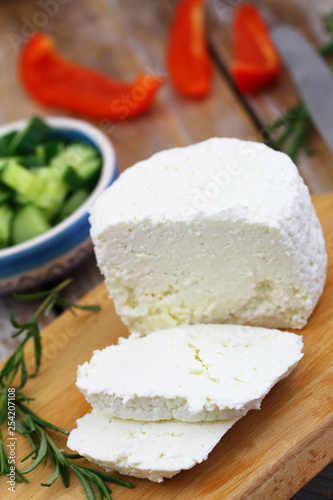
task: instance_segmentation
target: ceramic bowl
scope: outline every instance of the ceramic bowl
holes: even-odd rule
[[[0,294],[24,291],[60,277],[71,269],[80,264],[92,252],[92,243],[90,238],[89,209],[101,192],[111,184],[116,178],[118,173],[117,160],[114,149],[109,139],[98,129],[89,123],[76,119],[64,117],[52,117],[45,120],[52,127],[51,136],[71,141],[85,141],[95,146],[99,151],[102,157],[102,167],[100,177],[89,198],[70,216],[43,234],[26,242],[0,250]],[[0,127],[0,136],[14,130],[19,130],[25,126],[28,120],[22,120]]]

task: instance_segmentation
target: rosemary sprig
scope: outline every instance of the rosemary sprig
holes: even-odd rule
[[[24,476],[17,468],[15,464],[11,464],[11,460],[7,454],[2,435],[1,431],[1,427],[0,430],[0,478],[2,475],[6,475],[10,473],[10,465],[14,466],[15,472],[15,480],[17,483],[28,482],[28,481]]]
[[[38,321],[42,315],[49,316],[53,308],[57,305],[70,310],[74,314],[76,309],[94,312],[100,310],[99,306],[93,305],[79,305],[72,303],[60,296],[62,290],[72,282],[68,279],[49,291],[44,291],[26,295],[15,295],[16,300],[25,301],[44,299],[29,322],[19,323],[11,312],[10,319],[12,324],[16,330],[12,337],[24,336],[20,344],[4,365],[0,372],[0,427],[7,422],[9,397],[9,390],[11,395],[15,392],[15,397],[10,396],[11,414],[15,414],[15,419],[11,416],[10,427],[26,437],[31,446],[32,450],[22,461],[28,460],[30,457],[35,461],[22,472],[12,462],[6,451],[2,435],[0,430],[0,476],[9,474],[10,466],[14,467],[16,482],[28,482],[25,475],[35,469],[42,463],[52,462],[54,470],[47,483],[41,485],[49,488],[60,476],[65,487],[69,487],[70,471],[76,475],[81,483],[89,500],[95,500],[93,488],[97,489],[100,500],[104,497],[111,499],[110,495],[111,491],[105,483],[113,483],[130,488],[134,485],[106,473],[73,463],[73,460],[84,458],[77,454],[68,454],[58,448],[50,435],[50,431],[68,435],[67,431],[44,420],[31,410],[28,405],[32,398],[28,398],[22,391],[29,378],[36,376],[40,368],[42,356],[42,341]],[[34,370],[28,374],[24,353],[25,344],[33,338],[35,365]],[[18,374],[20,375],[20,382],[12,389],[11,385]]]
[[[41,315],[48,317],[53,309],[56,305],[67,308],[73,312],[75,308],[95,312],[99,310],[99,307],[94,305],[77,305],[66,300],[60,296],[60,292],[70,284],[72,280],[67,279],[49,291],[40,292],[24,295],[13,295],[17,300],[24,301],[34,300],[44,298],[43,302],[38,308],[30,321],[23,323],[19,323],[15,318],[13,312],[10,313],[10,320],[16,331],[12,337],[17,337],[23,335],[23,338],[16,350],[9,358],[0,372],[0,387],[1,391],[0,400],[0,408],[6,410],[7,405],[5,400],[6,394],[17,373],[20,372],[20,382],[16,387],[17,391],[25,386],[29,377],[34,377],[39,371],[42,355],[42,346],[39,326],[38,322]],[[31,339],[33,339],[34,347],[35,368],[32,373],[28,373],[25,361],[24,352],[25,345]],[[0,412],[0,423],[2,421]]]
[[[295,163],[302,149],[308,155],[314,154],[308,146],[310,134],[313,128],[313,125],[305,105],[302,102],[281,115],[276,119],[267,127],[266,131],[275,133],[275,138],[267,137],[266,142],[277,150],[282,150],[290,156]],[[333,37],[333,11],[323,16],[323,26],[326,32]],[[333,56],[333,40],[320,48],[319,51],[325,57]],[[333,73],[333,65],[331,67]]]
[[[69,486],[70,478],[69,474],[71,470],[79,479],[84,489],[89,500],[95,499],[92,485],[96,488],[100,498],[104,496],[109,500],[111,500],[110,494],[111,490],[106,486],[106,482],[117,484],[129,488],[134,488],[132,484],[101,471],[73,463],[74,460],[84,458],[80,455],[75,453],[71,454],[65,452],[57,447],[49,432],[51,430],[67,435],[68,432],[42,419],[26,405],[26,398],[22,393],[18,393],[15,400],[17,420],[16,421],[16,427],[19,432],[27,437],[32,447],[32,452],[23,459],[22,463],[32,457],[34,461],[26,469],[19,473],[21,478],[25,479],[24,476],[35,469],[42,463],[46,464],[49,460],[54,466],[54,472],[46,483],[41,483],[42,486],[49,487],[60,477],[65,487]]]

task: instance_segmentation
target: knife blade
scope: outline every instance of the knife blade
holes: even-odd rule
[[[292,27],[288,25],[276,25],[271,30],[271,34],[284,63],[289,71],[294,82],[315,126],[322,137],[333,154],[333,78],[329,68],[324,60],[310,43],[299,33]]]

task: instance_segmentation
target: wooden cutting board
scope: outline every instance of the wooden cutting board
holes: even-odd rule
[[[308,324],[301,332],[304,338],[304,358],[288,378],[278,383],[264,400],[261,411],[252,411],[232,428],[210,454],[207,461],[160,484],[151,481],[128,478],[137,487],[133,490],[113,486],[113,498],[118,500],[173,499],[242,500],[288,499],[333,459],[332,439],[333,435],[332,392],[333,312],[333,194],[315,196],[314,202],[325,233],[329,261],[327,283],[322,297]],[[99,349],[116,342],[119,336],[128,336],[128,331],[116,315],[104,285],[100,285],[83,299],[82,303],[99,303],[103,309],[97,314],[80,313],[75,317],[66,312],[43,331],[43,355],[42,368],[38,377],[29,381],[26,390],[27,395],[37,398],[30,405],[41,417],[69,430],[75,426],[75,420],[89,411],[90,407],[75,386],[77,365],[89,360],[94,349]],[[45,483],[51,474],[52,467],[40,467],[29,475],[30,485],[17,485],[16,494],[18,498],[46,499],[50,497],[60,499],[84,499],[85,495],[79,482],[72,476],[70,488],[66,491],[59,479],[49,490],[39,485],[40,481]],[[17,458],[23,458],[30,450],[25,438],[18,435]],[[1,498],[13,498],[13,494],[5,491],[5,486],[3,482]],[[57,435],[56,439],[60,446],[65,447],[65,439]],[[32,363],[30,350],[28,357]]]

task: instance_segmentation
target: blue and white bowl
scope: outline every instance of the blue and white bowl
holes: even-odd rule
[[[0,294],[23,291],[59,277],[82,262],[92,252],[92,243],[90,237],[89,213],[89,209],[101,192],[117,178],[118,171],[117,166],[117,160],[114,149],[110,141],[100,130],[88,123],[80,120],[63,117],[53,117],[45,120],[52,128],[51,137],[63,138],[72,141],[83,141],[91,143],[99,150],[102,157],[102,168],[100,177],[90,197],[72,214],[62,222],[41,235],[21,244],[0,250]],[[0,127],[0,136],[14,130],[19,130],[25,126],[28,120],[22,120]]]

